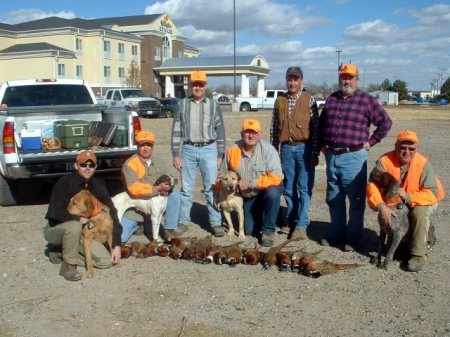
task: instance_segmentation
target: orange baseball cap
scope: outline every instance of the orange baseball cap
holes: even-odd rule
[[[150,131],[142,130],[136,136],[136,142],[139,144],[145,143],[149,143],[154,144],[155,142],[155,137],[154,133]]]
[[[358,68],[356,65],[352,64],[342,64],[339,71],[339,75],[342,75],[347,74],[353,76],[358,76]]]
[[[195,71],[190,74],[190,83],[197,82],[202,82],[207,83],[207,77],[205,72],[203,71]]]
[[[94,163],[95,164],[97,164],[97,159],[95,153],[89,150],[84,150],[80,152],[76,158],[76,163],[82,164],[87,162],[90,161]]]
[[[414,131],[406,130],[404,130],[399,133],[397,137],[397,142],[400,143],[404,141],[410,141],[418,144],[419,143],[417,135]]]
[[[261,126],[259,121],[255,119],[249,118],[248,118],[243,121],[242,128],[243,131],[247,130],[251,130],[255,132],[260,132],[261,130]]]

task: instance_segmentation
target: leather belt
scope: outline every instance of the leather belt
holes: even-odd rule
[[[215,140],[211,140],[207,142],[194,142],[186,141],[182,144],[190,145],[196,147],[203,147],[211,144],[215,142]]]
[[[328,150],[335,154],[339,155],[340,154],[354,152],[361,150],[363,147],[364,149],[364,144],[360,144],[352,147],[340,147],[334,148],[328,147]]]
[[[285,145],[294,146],[299,145],[305,143],[301,141],[287,141],[282,143],[281,144],[281,145]]]

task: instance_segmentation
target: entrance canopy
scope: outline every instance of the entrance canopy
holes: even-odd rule
[[[154,70],[158,71],[160,75],[165,77],[165,90],[166,94],[175,92],[174,87],[174,76],[188,76],[192,71],[199,70],[205,71],[208,76],[234,76],[235,73],[241,77],[241,96],[245,97],[250,96],[250,87],[249,76],[257,76],[257,96],[262,98],[264,91],[264,78],[269,74],[270,70],[269,66],[264,57],[258,55],[254,56],[236,56],[236,67],[234,67],[234,56],[208,57],[172,58],[164,61],[162,65]]]

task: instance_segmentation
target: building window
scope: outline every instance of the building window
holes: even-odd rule
[[[83,49],[82,42],[83,41],[79,38],[76,38],[76,51],[79,53],[81,53]]]
[[[120,43],[119,42],[118,47],[119,60],[124,60],[125,58],[125,47],[124,43]]]
[[[65,64],[58,64],[58,77],[60,78],[64,78],[66,73],[65,72]]]
[[[83,69],[82,65],[76,65],[76,78],[81,79],[83,78]]]
[[[123,84],[125,83],[125,76],[126,78],[125,72],[125,68],[123,67],[119,67],[118,70],[118,75],[120,83]]]
[[[132,57],[130,58],[134,61],[137,61],[138,57],[138,46],[136,45],[132,45],[131,48],[131,53]]]
[[[155,49],[155,59],[156,61],[160,61],[161,59],[161,47],[157,46]]]
[[[111,83],[111,67],[109,66],[104,66],[104,83]]]
[[[103,45],[104,55],[105,58],[111,58],[111,42],[109,41],[104,41]]]
[[[168,37],[166,36],[164,36],[163,41],[163,60],[170,58],[170,42]]]

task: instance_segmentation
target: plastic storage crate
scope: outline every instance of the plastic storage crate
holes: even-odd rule
[[[81,120],[68,120],[64,121],[58,121],[54,122],[54,135],[60,139],[62,148],[69,149],[79,149],[88,147],[88,138],[89,122]]]

